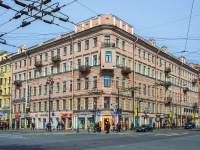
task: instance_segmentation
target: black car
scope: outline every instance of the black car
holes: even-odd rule
[[[144,132],[151,131],[152,132],[153,131],[153,127],[149,125],[143,124],[145,125],[140,126],[142,127],[138,127],[134,130],[137,132]]]
[[[190,123],[186,123],[184,128],[187,129],[194,129],[196,126],[194,122],[188,122]]]

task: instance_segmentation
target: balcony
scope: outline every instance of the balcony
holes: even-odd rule
[[[164,71],[167,75],[169,73],[171,72],[171,68],[170,67],[166,67]]]
[[[61,61],[61,60],[60,56],[55,56],[51,57],[51,59],[53,63],[57,63]]]
[[[21,86],[22,85],[22,81],[18,80],[16,80],[15,82],[14,80],[14,85],[17,86]]]
[[[123,66],[122,69],[121,73],[123,74],[127,74],[131,73],[131,68],[129,67]]]
[[[86,73],[90,72],[90,68],[92,68],[88,65],[82,65],[80,66],[79,67],[79,71],[82,73]]]
[[[192,81],[192,85],[196,85],[197,83],[197,79],[193,79]]]
[[[42,65],[42,61],[36,61],[35,64],[36,69],[37,68],[42,67],[43,63]]]
[[[198,107],[198,105],[196,101],[193,105],[193,109],[199,108]]]
[[[115,48],[115,43],[102,43],[101,47],[103,48],[112,47],[110,48]]]
[[[165,102],[170,104],[171,102],[172,104],[172,97],[165,97]]]
[[[184,94],[186,94],[189,90],[189,88],[188,87],[184,87],[183,90]]]

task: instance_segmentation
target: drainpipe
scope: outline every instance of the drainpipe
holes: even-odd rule
[[[72,96],[71,94],[72,98],[71,96],[72,100],[72,113],[74,109],[73,110],[74,98],[74,50],[73,45],[74,41],[71,33],[70,35],[72,50],[72,70],[71,74],[72,78],[71,76],[72,82]],[[78,126],[79,128],[78,123],[78,115],[77,117],[77,133],[79,133],[79,131]],[[73,126],[75,122],[76,121],[74,121]]]
[[[10,127],[12,127],[12,87],[10,92],[11,96],[10,96],[10,116],[9,117],[10,118],[9,120],[11,120],[9,121],[10,122]],[[9,58],[10,59],[10,64],[11,64],[10,66],[11,66],[10,70],[11,69],[11,81],[10,82],[11,85],[13,83],[13,78],[12,77],[13,76],[12,57]],[[13,87],[13,86],[12,86]]]
[[[135,58],[136,44],[138,40],[138,38],[137,36],[135,42],[134,40],[133,53],[133,62],[132,66],[133,70],[133,82],[132,80],[133,84],[132,96],[133,100],[133,122],[136,126],[135,121],[134,115],[135,105],[135,70],[136,72],[135,63]]]
[[[27,48],[25,52],[26,58],[26,83],[25,92],[27,90],[26,87],[27,89],[28,81],[28,59]],[[28,114],[28,109],[26,107],[26,101],[27,101],[25,97],[25,106],[26,114]],[[25,126],[27,129],[27,120],[25,117]],[[29,110],[30,108],[30,101],[29,103]],[[26,94],[25,95],[26,97]]]
[[[180,66],[179,74],[180,86],[180,127],[182,127],[182,93],[181,95],[182,91],[182,71],[183,61]],[[186,119],[186,121],[187,121],[187,120]]]
[[[155,63],[155,95],[156,109],[156,116],[158,112],[158,108],[157,95],[157,62],[158,64],[157,59],[160,52],[160,50],[159,48],[157,54],[156,52]],[[157,127],[159,130],[159,123],[158,121]]]

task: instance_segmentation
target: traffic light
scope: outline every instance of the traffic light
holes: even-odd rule
[[[138,109],[136,107],[134,110],[134,116],[138,116]]]
[[[123,115],[119,114],[119,120],[122,120],[122,116]]]

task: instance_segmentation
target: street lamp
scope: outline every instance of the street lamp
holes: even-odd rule
[[[53,78],[48,78],[50,79],[47,79],[46,85],[49,85],[49,100],[48,98],[49,102],[49,123],[48,130],[46,131],[51,132],[51,127],[50,118],[51,120],[50,115],[50,97],[51,99],[50,95],[51,91],[50,86],[54,84]]]
[[[96,103],[94,101],[94,120],[93,118],[94,122],[94,134],[96,132],[95,125],[96,113]]]
[[[77,116],[77,133],[79,133],[79,113]]]

